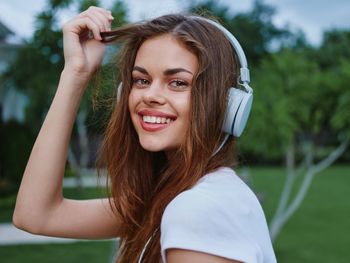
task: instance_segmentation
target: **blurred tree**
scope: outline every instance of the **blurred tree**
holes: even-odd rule
[[[4,123],[0,121],[0,161],[0,197],[6,196],[11,194],[17,191],[22,178],[23,170],[25,166],[29,156],[33,141],[35,136],[28,125],[23,124],[16,121],[11,120],[11,121]]]
[[[255,1],[252,10],[245,13],[231,15],[227,7],[218,5],[216,1],[192,1],[189,11],[201,14],[209,13],[219,18],[220,22],[233,33],[242,44],[249,62],[254,65],[252,74],[253,78],[254,98],[252,113],[245,132],[238,142],[242,152],[251,156],[257,156],[265,160],[277,160],[284,156],[286,161],[286,180],[276,212],[271,222],[270,228],[272,239],[276,237],[284,225],[299,207],[305,196],[315,174],[326,168],[345,152],[349,142],[350,128],[349,124],[350,116],[350,92],[346,85],[349,80],[349,52],[348,47],[350,43],[349,32],[330,31],[325,34],[324,40],[320,48],[313,48],[309,46],[302,31],[292,33],[287,29],[277,28],[271,21],[276,10],[260,1]],[[299,185],[295,187],[297,178],[302,179]],[[292,196],[293,186],[296,194]]]
[[[275,13],[275,9],[271,6],[266,4],[259,0],[255,0],[252,10],[244,13],[231,13],[228,7],[223,5],[219,5],[217,1],[211,0],[206,1],[194,1],[190,2],[189,9],[190,13],[195,13],[203,15],[215,16],[230,32],[232,32],[242,45],[248,60],[252,64],[257,64],[265,55],[269,53],[273,47],[277,47],[288,44],[296,44],[300,45],[302,42],[302,35],[297,35],[299,41],[295,40],[295,36],[286,29],[279,28],[273,24],[272,19]]]
[[[3,131],[1,138],[7,138],[2,147],[4,166],[2,168],[5,175],[8,179],[9,188],[15,191],[19,187],[20,179],[29,156],[30,150],[35,138],[32,134],[36,134],[47,109],[59,76],[57,69],[63,66],[62,50],[61,33],[52,28],[56,24],[55,15],[56,11],[61,8],[67,6],[69,1],[49,1],[47,10],[39,13],[36,19],[36,30],[32,38],[23,45],[18,51],[16,59],[11,64],[3,74],[2,81],[9,83],[15,88],[30,98],[27,105],[25,115],[25,120],[23,124],[7,123],[4,124]]]
[[[15,86],[26,94],[29,99],[29,103],[26,109],[25,123],[29,126],[34,134],[37,134],[50,105],[58,83],[61,71],[64,65],[62,33],[58,23],[58,13],[70,7],[77,7],[77,12],[84,10],[91,5],[99,6],[101,1],[95,0],[48,0],[45,9],[37,15],[35,25],[36,29],[32,37],[19,51],[16,59],[4,74],[4,81],[11,81]],[[92,89],[88,89],[82,100],[75,127],[72,134],[73,142],[71,145],[68,156],[69,162],[78,177],[78,183],[81,175],[82,169],[87,167],[89,159],[89,145],[90,141],[88,137],[89,133],[87,119],[93,119],[94,112],[91,106],[90,98],[92,97],[91,91]],[[126,22],[126,8],[122,1],[117,0],[112,3],[111,11],[116,18],[114,22],[114,26],[118,26]],[[102,79],[101,90],[106,93],[114,89],[113,78],[109,78],[107,81]],[[110,70],[112,61],[111,59],[106,59],[104,67]],[[94,118],[95,122],[89,126],[99,126],[98,119]],[[105,74],[106,73],[102,73],[102,78]]]
[[[337,92],[339,93],[337,102],[335,106],[332,110],[333,110],[333,114],[331,120],[331,124],[333,128],[337,130],[344,131],[344,136],[350,137],[350,91],[349,87],[350,79],[350,57],[347,59],[343,59],[339,62],[340,66],[339,72],[333,72],[332,80],[330,84],[339,87]]]
[[[349,94],[345,96],[341,89],[346,89],[346,81],[349,77],[349,60],[341,66],[342,77],[332,69],[322,70],[319,65],[318,56],[311,59],[308,55],[309,51],[303,52],[289,49],[285,49],[264,58],[254,75],[254,82],[253,87],[260,86],[255,91],[255,101],[249,126],[240,143],[242,149],[260,155],[275,157],[279,155],[285,155],[286,165],[286,179],[279,203],[270,225],[271,237],[275,239],[284,225],[299,207],[306,195],[313,178],[318,173],[328,167],[344,153],[349,143],[350,128],[348,119],[343,117],[350,114]],[[292,197],[292,187],[296,187],[294,195]],[[297,177],[301,182],[296,186]],[[338,112],[333,110],[338,108]]]
[[[346,30],[341,30],[336,29],[327,31],[323,35],[323,40],[321,45],[318,50],[314,50],[317,54],[312,53],[311,55],[315,55],[319,58],[319,62],[322,69],[327,69],[331,68],[336,69],[341,66],[340,65],[341,60],[346,59],[350,59],[350,48],[349,50],[350,42],[350,31]]]

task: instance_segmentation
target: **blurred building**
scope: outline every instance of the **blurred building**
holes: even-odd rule
[[[21,40],[7,27],[0,21],[0,120],[4,122],[11,120],[15,120],[19,122],[23,122],[25,117],[24,112],[25,107],[27,103],[27,99],[25,95],[18,90],[11,82],[4,80],[2,76],[8,67],[15,58],[17,53],[18,49],[23,45]]]

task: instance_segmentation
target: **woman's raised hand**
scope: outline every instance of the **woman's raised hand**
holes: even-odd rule
[[[77,112],[84,89],[89,79],[99,66],[103,57],[105,46],[101,41],[100,32],[109,31],[112,18],[111,13],[103,8],[91,7],[72,19],[63,26],[65,66],[60,78],[56,93],[32,150],[21,184],[17,197],[16,206],[13,217],[13,221],[16,226],[32,233],[52,236],[82,238],[102,238],[118,235],[119,222],[108,207],[108,200],[73,200],[64,198],[62,190],[62,184],[71,134]]]
[[[95,72],[100,65],[105,51],[105,44],[102,43],[100,33],[111,30],[111,23],[113,19],[110,11],[99,7],[89,7],[87,10],[81,13],[63,25],[63,38],[64,48],[65,70],[69,72],[77,75],[77,77],[82,78],[89,79],[94,72]]]

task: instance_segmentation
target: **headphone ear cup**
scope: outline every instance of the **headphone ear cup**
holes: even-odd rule
[[[236,137],[239,137],[242,133],[246,125],[251,109],[252,102],[253,98],[252,94],[236,88],[229,88],[228,95],[228,103],[223,127],[223,131]]]

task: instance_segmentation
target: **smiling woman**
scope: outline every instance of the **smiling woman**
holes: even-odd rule
[[[129,109],[132,121],[138,135],[141,146],[146,150],[154,152],[163,151],[167,152],[178,149],[185,139],[185,135],[184,131],[188,130],[190,110],[190,100],[192,80],[195,72],[198,70],[198,63],[195,55],[183,47],[181,43],[175,38],[168,34],[164,34],[145,41],[138,51],[135,61],[135,65],[132,72],[133,84],[129,97]]]
[[[249,114],[252,98],[252,90],[249,86],[249,72],[244,54],[238,42],[229,32],[214,21],[195,16],[167,15],[148,21],[127,25],[112,31],[109,26],[113,18],[110,12],[101,8],[91,7],[63,26],[65,64],[54,100],[39,134],[26,168],[18,195],[13,221],[15,225],[30,232],[63,237],[88,238],[102,238],[119,236],[121,240],[117,263],[153,262],[259,262],[272,263],[276,262],[263,211],[255,195],[233,171],[236,164],[234,153],[235,138],[241,134]],[[101,63],[106,43],[123,42],[123,48],[119,54],[118,71],[122,82],[120,95],[107,127],[100,157],[99,168],[107,168],[112,195],[109,199],[80,201],[67,199],[62,196],[62,180],[70,136],[80,99],[89,80]]]

